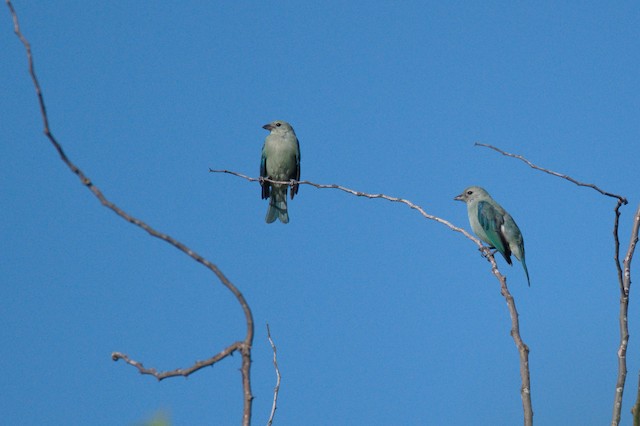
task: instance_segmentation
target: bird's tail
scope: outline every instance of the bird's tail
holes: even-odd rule
[[[524,270],[527,278],[529,287],[530,287],[530,282],[529,275],[525,261],[524,256],[523,256],[521,260],[520,260],[522,264]]]
[[[265,221],[268,223],[272,223],[278,218],[281,222],[285,224],[289,222],[289,218],[287,209],[286,192],[286,186],[284,189],[274,186],[272,189],[271,196],[269,202],[269,207],[266,216]]]

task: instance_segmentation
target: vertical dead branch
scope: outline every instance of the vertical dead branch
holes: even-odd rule
[[[67,166],[105,207],[111,210],[123,219],[141,228],[151,235],[173,246],[213,272],[224,286],[234,294],[244,313],[247,327],[245,341],[233,344],[210,360],[211,364],[237,350],[242,354],[242,365],[241,369],[244,400],[242,425],[250,426],[252,403],[253,397],[251,391],[250,375],[251,357],[251,350],[254,332],[254,325],[251,311],[243,295],[226,277],[217,266],[204,258],[185,245],[170,236],[159,232],[141,220],[130,215],[109,200],[105,196],[79,168],[68,157],[50,130],[47,112],[41,88],[35,72],[34,62],[30,44],[23,34],[20,27],[17,14],[10,0],[5,0],[10,12],[13,21],[15,33],[23,45],[27,55],[29,74],[32,80],[37,96],[45,135],[58,153],[61,159]],[[113,360],[124,359],[130,364],[135,366],[142,372],[156,376],[167,373],[158,373],[153,369],[145,369],[142,364],[131,360],[119,353],[112,354]],[[187,375],[202,368],[202,362],[198,362],[192,367],[185,370],[181,369],[168,373],[166,377],[178,375]]]
[[[511,335],[515,343],[519,353],[520,362],[521,388],[521,397],[523,406],[524,418],[524,426],[533,426],[533,414],[531,396],[531,391],[529,363],[529,349],[520,336],[519,325],[519,317],[513,297],[510,293],[506,284],[506,278],[497,271],[497,268],[493,268],[493,273],[499,281],[501,286],[501,294],[506,300],[511,319]],[[493,258],[491,263],[496,263]]]
[[[623,268],[622,279],[620,285],[621,296],[620,303],[620,328],[621,340],[618,352],[619,361],[619,374],[616,389],[612,425],[618,425],[620,420],[620,414],[622,402],[622,390],[619,391],[620,386],[624,387],[624,379],[626,376],[626,352],[629,335],[627,321],[628,303],[631,281],[631,263],[638,240],[638,236],[640,227],[640,205],[635,213],[633,225],[627,252],[623,261]],[[633,415],[634,425],[640,425],[640,384],[639,387],[636,402],[631,411]],[[622,379],[620,372],[624,372]],[[624,366],[620,365],[624,360]],[[620,264],[618,258],[616,263]]]
[[[274,390],[274,394],[271,412],[266,426],[271,426],[274,418],[277,407],[277,402],[281,380],[281,376],[279,368],[277,362],[277,350],[275,345],[271,337],[269,324],[267,322],[267,336],[273,351],[273,362],[276,374],[276,384]]]
[[[614,210],[615,214],[613,233],[614,241],[615,261],[619,284],[620,294],[619,327],[620,341],[617,353],[618,361],[618,372],[615,389],[611,426],[617,426],[620,422],[623,396],[627,373],[626,358],[629,337],[628,324],[628,313],[630,280],[627,276],[627,271],[629,252],[625,258],[625,271],[623,272],[620,262],[619,253],[620,244],[619,239],[619,221],[620,213],[619,209],[623,203],[619,200]],[[637,238],[637,228],[636,230],[636,240]]]

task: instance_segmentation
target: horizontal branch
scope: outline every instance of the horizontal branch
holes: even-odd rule
[[[224,169],[213,169],[209,168],[209,173],[221,173],[230,174],[242,178],[251,182],[266,182],[274,184],[290,185],[295,184],[312,186],[319,189],[336,189],[359,197],[363,197],[373,199],[382,199],[406,205],[412,209],[416,210],[424,217],[442,224],[454,231],[461,233],[478,245],[479,249],[483,247],[482,242],[470,234],[464,229],[456,226],[446,220],[430,214],[425,211],[422,207],[406,199],[386,195],[381,193],[373,194],[355,190],[336,184],[320,184],[305,180],[299,181],[292,180],[290,181],[278,181],[261,177],[255,178],[236,172]]]
[[[159,381],[171,377],[181,376],[186,377],[195,372],[205,367],[212,366],[216,363],[231,355],[236,351],[241,351],[247,344],[243,342],[236,342],[225,349],[207,360],[197,361],[189,368],[180,368],[173,370],[164,372],[160,372],[154,368],[145,368],[142,363],[134,360],[125,354],[118,352],[111,353],[113,361],[117,361],[121,359],[130,365],[138,369],[139,372],[144,375],[152,375]]]

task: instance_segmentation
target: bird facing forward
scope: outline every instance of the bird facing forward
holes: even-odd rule
[[[493,199],[485,189],[477,186],[472,186],[465,189],[462,194],[456,196],[453,200],[464,201],[467,206],[469,221],[472,229],[479,238],[502,254],[508,264],[512,264],[510,255],[512,254],[521,262],[530,287],[529,275],[525,261],[525,254],[524,243],[521,231],[509,213]]]
[[[291,125],[285,121],[277,120],[263,126],[263,128],[270,131],[263,144],[260,166],[260,176],[266,178],[277,181],[288,181],[293,180],[300,181],[300,151],[298,139]],[[289,218],[287,208],[287,196],[288,184],[274,184],[262,181],[261,188],[262,199],[269,199],[269,207],[265,219],[266,223],[273,223],[277,218],[283,223],[289,223]],[[291,200],[298,191],[298,184],[291,184]]]

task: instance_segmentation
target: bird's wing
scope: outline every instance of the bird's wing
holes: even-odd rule
[[[489,243],[503,255],[509,264],[511,264],[510,255],[510,248],[502,233],[501,228],[504,223],[504,217],[492,204],[486,201],[478,201],[478,220],[485,233]]]
[[[266,148],[266,142],[262,149],[261,159],[260,166],[260,176],[264,178],[268,178],[266,168],[266,164],[267,158],[265,150]],[[261,191],[262,199],[268,198],[270,194],[270,184],[266,182],[261,182]]]
[[[295,180],[298,181],[300,180],[300,163],[301,157],[299,143],[298,139],[296,138],[297,153],[295,159],[296,163],[295,170]],[[294,184],[291,190],[291,199],[293,199],[295,194],[297,194],[298,190],[298,184]]]

